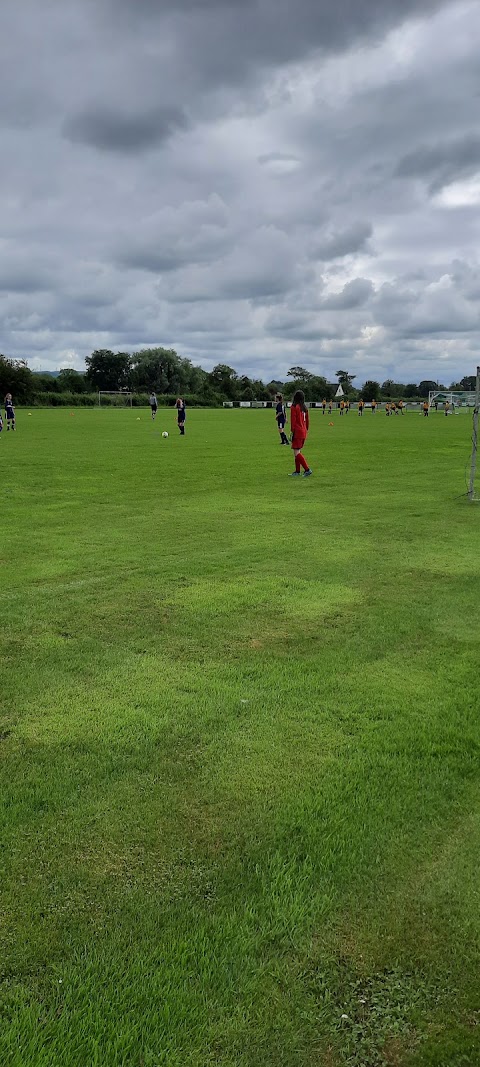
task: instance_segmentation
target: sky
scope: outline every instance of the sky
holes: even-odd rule
[[[85,357],[98,347],[127,351],[164,344],[208,370],[220,362],[263,380],[282,379],[293,364],[332,379],[340,367],[364,379],[450,382],[475,371],[480,344],[480,8],[475,0],[119,0],[0,0],[0,351],[11,358],[25,358],[33,369],[83,368]]]

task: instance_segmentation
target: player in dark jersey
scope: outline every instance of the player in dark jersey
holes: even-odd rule
[[[16,427],[15,424],[15,412],[11,393],[7,393],[5,397],[5,418],[7,425],[7,431],[11,429],[14,431]]]
[[[322,404],[322,414],[325,415],[326,411],[326,407],[327,403],[326,399],[323,399]]]
[[[283,395],[279,393],[275,396],[276,404],[276,420],[280,436],[280,441],[281,445],[287,445],[288,447],[289,441],[285,432],[286,416],[286,412],[285,405],[283,401]]]
[[[158,404],[156,395],[153,390],[149,398],[149,403],[151,408],[152,420],[154,420],[156,416],[158,408]]]
[[[178,398],[176,402],[177,416],[177,422],[180,433],[180,435],[185,435],[185,426],[186,414],[185,403],[182,398]]]

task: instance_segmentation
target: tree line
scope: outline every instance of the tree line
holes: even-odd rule
[[[341,384],[345,396],[352,400],[361,399],[368,400],[424,399],[431,390],[448,388],[441,383],[425,379],[418,383],[402,383],[388,379],[381,383],[368,379],[360,388],[355,388],[355,375],[341,369],[335,373],[336,382],[330,382],[323,376],[314,374],[300,366],[292,366],[287,374],[287,381],[273,380],[267,383],[238,373],[228,365],[219,362],[209,373],[171,349],[152,347],[133,353],[96,350],[87,358],[85,372],[64,368],[56,375],[32,371],[25,360],[16,360],[0,355],[0,395],[11,392],[17,403],[40,404],[95,404],[99,390],[128,391],[134,393],[134,403],[145,403],[147,395],[155,390],[160,402],[173,403],[176,396],[182,395],[192,404],[215,406],[227,401],[255,401],[272,400],[279,391],[289,400],[297,389],[303,389],[307,401],[331,400]],[[449,385],[449,389],[474,390],[476,378],[471,375]]]

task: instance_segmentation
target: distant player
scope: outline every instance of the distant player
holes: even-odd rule
[[[331,399],[329,402],[329,415],[333,414],[332,413],[332,408],[333,402]]]
[[[180,435],[185,435],[185,426],[186,414],[185,403],[182,398],[178,398],[176,402],[177,416],[177,422],[180,433]]]
[[[446,400],[444,406],[444,413],[447,417],[448,416],[450,409],[450,404],[448,400]]]
[[[350,409],[350,401],[347,399],[345,402],[345,414],[348,414]]]
[[[0,412],[0,434],[3,430],[3,419],[1,411]]]
[[[340,416],[343,416],[345,408],[345,403],[343,399],[342,399],[340,403]]]
[[[154,420],[156,416],[158,408],[158,404],[156,395],[153,390],[149,398],[149,402],[151,409],[152,420]]]
[[[405,414],[404,413],[404,404],[403,400],[400,400],[398,406],[401,415]]]
[[[11,429],[15,432],[15,412],[11,393],[7,393],[5,397],[5,418],[7,425],[7,432]]]
[[[358,404],[358,414],[359,416],[363,416],[364,410],[364,403],[363,399],[361,399]]]
[[[276,420],[280,436],[280,441],[281,445],[288,445],[289,443],[288,438],[285,432],[286,416],[286,410],[282,393],[277,393],[275,398],[276,402]]]
[[[373,414],[376,412],[377,407],[377,403],[376,399],[372,399],[371,404],[371,410]]]
[[[326,411],[326,406],[327,404],[326,399],[323,399],[322,404],[322,414],[325,415]]]
[[[304,471],[304,477],[310,476],[312,472],[307,463],[302,453],[302,450],[305,443],[309,427],[309,417],[308,410],[305,404],[304,391],[298,390],[294,395],[291,410],[292,449],[294,450],[295,460],[295,470],[291,476],[300,476],[300,468],[302,467]]]
[[[390,416],[390,403],[387,402],[385,409],[385,412],[387,417]]]
[[[429,413],[429,406],[428,401],[425,400],[423,404],[423,411],[424,417],[428,417]]]

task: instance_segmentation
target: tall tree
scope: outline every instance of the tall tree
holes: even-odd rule
[[[392,397],[396,397],[400,398],[406,395],[406,386],[404,383],[396,382],[391,379],[387,379],[382,384],[381,388],[383,395],[388,398]]]
[[[339,384],[342,388],[345,394],[348,395],[352,388],[352,384],[356,376],[357,375],[351,375],[348,371],[344,370],[337,370],[336,375]]]
[[[56,380],[60,391],[68,391],[74,393],[84,393],[87,389],[86,375],[72,368],[61,369]]]
[[[0,354],[0,396],[2,400],[6,393],[10,392],[15,400],[20,401],[28,399],[34,393],[34,376],[32,372],[28,367],[26,361],[22,360],[11,359]]]
[[[236,372],[230,366],[223,364],[218,364],[213,369],[208,376],[211,387],[218,393],[227,399],[232,400],[236,399],[238,395],[238,377]]]
[[[110,350],[95,350],[86,360],[87,369],[86,376],[87,380],[92,387],[99,390],[120,390],[130,387],[131,358],[129,353],[114,353]]]
[[[437,386],[437,382],[430,380],[423,380],[419,383],[418,390],[418,395],[423,398],[427,398],[430,391],[434,391],[438,388],[442,388],[441,386]]]
[[[377,381],[371,380],[367,380],[364,385],[359,394],[362,399],[366,401],[374,400],[378,401],[380,397],[380,385]]]
[[[160,394],[191,392],[196,392],[196,386],[202,387],[205,377],[205,372],[193,366],[190,360],[180,357],[174,349],[167,349],[161,346],[141,350],[132,354],[132,383],[137,390],[155,391]]]
[[[33,385],[35,393],[54,392],[59,392],[58,376],[52,374],[39,372],[33,372]]]
[[[287,373],[287,377],[292,378],[296,382],[308,382],[313,376],[311,372],[300,366],[292,366]]]

